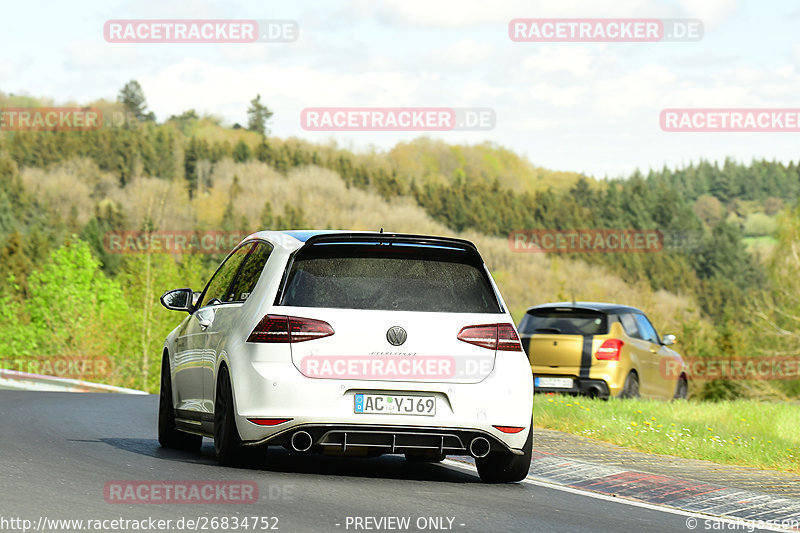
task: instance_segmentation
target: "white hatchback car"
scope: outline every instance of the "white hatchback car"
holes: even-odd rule
[[[532,451],[532,373],[511,317],[475,245],[462,239],[398,234],[330,231],[265,231],[248,236],[228,255],[199,296],[190,289],[169,290],[160,299],[166,308],[190,313],[166,339],[163,356],[158,430],[161,446],[197,450],[204,436],[212,438],[221,464],[241,464],[243,457],[266,456],[266,446],[279,444],[296,452],[312,451],[340,455],[404,454],[409,461],[441,461],[448,455],[473,455],[481,478],[490,482],[520,481],[528,474]]]

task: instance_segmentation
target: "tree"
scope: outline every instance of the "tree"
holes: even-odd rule
[[[128,355],[126,351],[129,347],[123,330],[129,315],[129,308],[118,284],[113,280],[108,279],[101,271],[99,262],[92,257],[89,245],[75,239],[54,251],[39,270],[34,271],[28,278],[29,298],[18,308],[10,310],[9,314],[27,317],[28,321],[16,323],[14,327],[0,331],[0,352],[12,348],[18,339],[27,339],[22,354],[111,356]]]
[[[27,291],[27,277],[33,269],[33,263],[25,250],[24,237],[17,231],[13,231],[0,248],[0,262],[3,266],[3,277],[0,281],[0,289],[3,294],[12,294],[18,291],[21,295],[25,295]]]
[[[155,122],[155,116],[153,112],[147,112],[147,103],[142,89],[137,80],[130,80],[121,90],[118,96],[118,101],[123,104],[127,112],[135,117],[139,121],[143,121]]]
[[[242,139],[235,146],[233,150],[232,157],[235,162],[243,163],[249,160],[251,156],[251,150],[247,143]]]
[[[179,115],[171,115],[167,121],[175,123],[184,135],[189,135],[191,126],[199,120],[199,117],[194,109],[190,109]]]
[[[772,196],[767,198],[764,202],[764,212],[768,215],[772,216],[775,215],[783,209],[784,203],[782,199],[777,197]]]
[[[732,284],[742,289],[752,286],[760,285],[762,281],[762,272],[753,258],[746,250],[741,241],[741,234],[739,229],[723,221],[717,224],[692,258],[696,272],[701,279],[717,280]]]
[[[95,206],[95,216],[89,220],[80,235],[81,239],[90,245],[95,255],[99,259],[102,269],[106,274],[113,275],[117,273],[122,261],[122,255],[111,252],[107,244],[112,232],[124,230],[126,226],[126,219],[122,205],[110,199],[106,198]]]
[[[716,197],[709,195],[701,195],[695,203],[693,209],[696,214],[704,223],[710,227],[716,226],[722,218],[723,210],[721,203]]]
[[[184,171],[185,177],[188,183],[189,197],[193,198],[195,192],[198,188],[197,164],[199,157],[199,148],[198,143],[195,137],[192,137],[189,142],[184,152]]]
[[[294,207],[291,205],[286,205],[284,209],[284,215],[276,217],[275,225],[275,229],[280,230],[301,229],[308,226],[308,224],[305,219],[305,215],[302,207]]]
[[[266,139],[262,139],[261,143],[256,147],[254,154],[257,160],[269,164],[272,160],[272,152],[271,148],[267,142]]]
[[[261,99],[260,94],[257,94],[256,98],[250,101],[250,106],[247,110],[248,120],[248,125],[247,129],[258,133],[264,138],[270,131],[267,126],[267,123],[273,115],[273,112],[269,110],[267,106],[261,103]]]
[[[235,228],[235,211],[232,199],[229,199],[219,225],[220,229],[225,232],[232,232]]]
[[[797,347],[800,343],[800,259],[800,208],[784,211],[779,217],[778,229],[775,234],[776,244],[771,255],[766,262],[768,281],[762,294],[757,295],[750,308],[755,319],[758,335],[757,352],[763,357],[788,358],[796,358]],[[781,383],[788,392],[795,395],[800,394],[800,383],[795,378]]]
[[[260,230],[271,230],[275,220],[273,214],[271,202],[267,200],[264,206],[260,215]]]

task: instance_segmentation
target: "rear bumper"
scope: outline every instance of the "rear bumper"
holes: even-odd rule
[[[608,385],[605,381],[600,379],[580,378],[573,378],[573,387],[568,389],[564,388],[535,387],[534,393],[555,393],[575,395],[591,396],[605,399],[609,398],[610,394]]]
[[[317,379],[305,377],[289,362],[250,361],[237,365],[230,365],[237,423],[240,436],[248,444],[285,444],[293,433],[302,430],[311,434],[315,445],[335,451],[336,446],[343,449],[345,432],[350,443],[360,438],[365,447],[391,454],[393,438],[395,453],[404,453],[416,446],[428,451],[442,447],[441,438],[445,437],[445,453],[455,454],[464,453],[475,436],[485,437],[492,445],[492,450],[521,450],[526,440],[531,424],[533,386],[530,366],[522,353],[507,353],[497,360],[491,372],[483,381],[475,383],[405,382]],[[436,397],[437,409],[435,416],[421,416],[393,414],[367,415],[354,413],[354,394],[359,393],[422,395]],[[276,426],[258,426],[247,418],[286,418],[291,420]],[[517,433],[503,433],[495,425],[525,428]]]
[[[292,435],[298,431],[304,431],[311,436],[314,451],[344,454],[353,449],[389,454],[430,452],[448,455],[469,455],[469,444],[476,438],[482,437],[488,440],[492,451],[502,451],[522,455],[521,451],[510,447],[502,440],[487,432],[473,429],[435,427],[383,425],[335,424],[301,424],[287,428],[259,441],[244,443],[248,445],[257,445],[264,444],[289,446]]]

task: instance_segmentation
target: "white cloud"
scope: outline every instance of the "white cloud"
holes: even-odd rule
[[[561,108],[574,108],[582,101],[588,91],[585,88],[578,86],[565,87],[561,86],[557,86],[547,82],[541,82],[533,85],[528,93],[531,99],[535,101],[540,101]]]
[[[65,56],[65,64],[69,69],[80,70],[107,69],[131,66],[141,61],[137,51],[137,45],[125,44],[116,44],[86,40],[75,40],[66,45]]]
[[[0,80],[10,80],[20,75],[21,71],[25,69],[25,63],[18,61],[13,61],[7,58],[0,60]]]
[[[736,15],[742,7],[739,4],[739,0],[680,0],[680,3],[685,11],[686,18],[697,18],[702,20],[704,25],[705,30],[716,27],[727,21]]]
[[[591,2],[580,0],[563,0],[556,2],[545,0],[495,0],[490,3],[479,0],[384,0],[373,10],[375,14],[383,23],[396,26],[419,26],[443,28],[462,28],[486,25],[500,25],[504,27],[512,18],[535,18],[558,17],[571,18],[664,16],[675,9],[653,0],[598,0]],[[363,0],[352,0],[360,4]]]
[[[602,52],[594,48],[580,47],[548,46],[532,49],[537,51],[522,61],[522,67],[532,74],[546,74],[563,71],[581,78],[595,75],[598,68],[598,63],[605,63],[609,61],[603,58]]]
[[[436,62],[451,66],[460,67],[467,66],[473,68],[486,60],[492,51],[492,46],[484,42],[480,42],[471,38],[466,39],[462,39],[444,48],[433,52],[434,59]]]

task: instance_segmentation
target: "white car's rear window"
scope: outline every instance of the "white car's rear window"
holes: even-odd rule
[[[308,250],[301,250],[291,264],[281,304],[289,306],[384,310],[472,313],[500,313],[501,309],[484,269],[476,256],[465,251],[421,246],[402,246],[352,245],[313,246]]]

